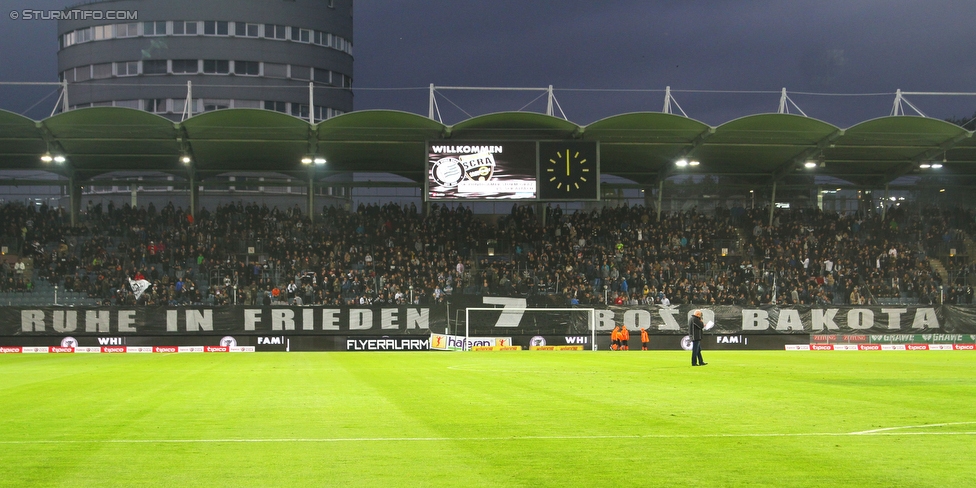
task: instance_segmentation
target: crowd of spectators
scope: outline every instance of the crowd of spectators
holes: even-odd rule
[[[884,215],[842,215],[810,209],[776,211],[771,223],[766,209],[722,211],[709,215],[694,211],[658,214],[642,206],[604,207],[596,210],[564,212],[559,205],[548,205],[539,216],[537,205],[513,205],[511,213],[499,216],[474,215],[469,208],[432,204],[426,213],[411,204],[361,205],[352,212],[329,205],[312,219],[297,207],[281,209],[264,204],[241,202],[200,210],[195,217],[171,203],[161,208],[88,204],[77,226],[71,226],[64,209],[7,204],[0,207],[3,241],[16,251],[19,259],[3,261],[2,290],[28,290],[32,279],[43,279],[107,304],[137,303],[128,281],[145,279],[153,285],[137,302],[149,305],[272,303],[347,305],[427,303],[442,301],[455,294],[517,296],[544,294],[559,296],[569,304],[681,304],[726,305],[866,304],[890,297],[928,303],[939,300],[942,280],[930,265],[922,247],[964,238],[973,225],[972,211],[927,209],[913,212],[894,207]],[[972,289],[964,284],[949,287],[951,303],[972,303]],[[16,263],[30,263],[29,274],[17,269]],[[958,271],[973,271],[967,262]]]
[[[944,211],[930,208],[921,210],[921,218],[930,225],[922,237],[928,252],[941,257],[941,261],[945,268],[948,280],[945,287],[945,303],[972,304],[974,292],[972,284],[976,281],[976,266],[973,262],[972,252],[966,244],[966,237],[976,235],[976,210],[955,207]]]
[[[859,304],[876,303],[878,298],[915,298],[921,303],[931,303],[937,299],[942,279],[932,268],[919,245],[918,235],[923,232],[939,232],[938,224],[911,215],[902,208],[894,207],[883,217],[876,213],[869,215],[825,213],[815,209],[800,209],[775,213],[771,226],[766,213],[750,212],[752,230],[746,254],[762,259],[766,284],[774,289],[778,296],[765,296],[761,301],[792,304],[803,303],[834,303]]]
[[[15,257],[8,259],[5,255],[0,266],[0,292],[7,292],[12,291],[25,292],[33,290],[33,261],[29,258],[19,258]]]
[[[528,272],[545,283],[556,282],[558,292],[580,303],[648,304],[653,303],[731,303],[737,295],[732,285],[738,279],[727,271],[737,260],[721,253],[721,242],[728,250],[739,236],[727,217],[709,217],[696,211],[663,214],[659,223],[653,211],[642,206],[605,207],[598,211],[564,214],[558,206],[547,210],[549,215],[540,241],[525,244],[535,247],[535,253],[526,254]],[[511,219],[532,225],[534,221],[514,214]]]

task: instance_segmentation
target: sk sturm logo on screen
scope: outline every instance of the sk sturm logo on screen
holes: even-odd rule
[[[68,336],[68,337],[63,338],[61,342],[61,347],[72,348],[77,348],[78,346],[78,341],[73,337]]]
[[[449,188],[453,188],[457,186],[464,177],[465,173],[462,169],[460,160],[454,157],[446,157],[439,160],[431,166],[430,174],[431,178],[439,185]]]
[[[546,345],[546,341],[544,337],[540,336],[535,336],[530,339],[530,346],[535,347],[541,346],[545,346]]]
[[[691,338],[687,335],[681,338],[681,345],[682,349],[686,350],[690,350],[693,348],[693,344]]]
[[[220,346],[229,347],[235,347],[237,346],[237,342],[235,338],[231,336],[225,336],[220,340],[219,344]]]

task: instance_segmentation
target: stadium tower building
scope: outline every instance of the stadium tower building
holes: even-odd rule
[[[278,111],[316,122],[353,110],[352,0],[106,0],[89,2],[65,9],[72,14],[58,22],[59,49],[58,53],[59,77],[68,84],[68,109],[96,106],[116,106],[140,109],[178,120],[197,113],[227,108],[258,108]]]

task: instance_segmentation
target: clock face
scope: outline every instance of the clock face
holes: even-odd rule
[[[598,178],[597,152],[595,143],[583,142],[546,142],[540,144],[540,198],[546,200],[597,200]]]

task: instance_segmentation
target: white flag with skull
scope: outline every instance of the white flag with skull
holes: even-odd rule
[[[144,279],[138,280],[129,279],[129,284],[134,294],[136,300],[139,300],[142,295],[152,286],[150,282]]]

